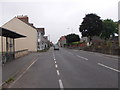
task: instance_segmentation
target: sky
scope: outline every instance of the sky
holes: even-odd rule
[[[79,31],[79,26],[82,22],[85,15],[90,13],[94,13],[101,17],[101,19],[111,19],[115,21],[118,21],[118,4],[119,0],[0,0],[0,26],[1,26],[16,16],[21,15],[27,15],[29,18],[29,22],[34,24],[34,26],[39,28],[39,27],[43,28],[44,26],[45,30],[45,35],[49,36],[49,40],[53,42],[54,43],[56,43],[60,37],[65,35],[73,33],[78,34],[81,38],[81,34]]]

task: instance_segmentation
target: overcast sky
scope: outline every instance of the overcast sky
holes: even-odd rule
[[[85,14],[91,13],[95,13],[103,19],[107,19],[107,18],[111,19],[115,21],[118,21],[118,4],[119,0],[1,0],[0,3],[0,27],[14,17],[18,15],[27,15],[29,18],[30,23],[33,23],[35,27],[44,27],[45,29],[45,34],[49,36],[51,41],[55,43],[56,43],[59,38],[64,35],[70,34],[71,33],[75,33],[81,36],[80,32],[79,31],[79,26],[83,20],[83,19],[85,16]]]

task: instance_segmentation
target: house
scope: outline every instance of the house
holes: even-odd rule
[[[29,18],[26,16],[18,16],[16,17],[15,17],[2,26],[2,28],[5,28],[14,32],[18,33],[22,35],[24,35],[27,37],[25,38],[20,38],[15,40],[15,46],[16,44],[15,48],[15,52],[21,53],[25,51],[26,50],[28,50],[30,52],[36,52],[37,50],[37,33],[36,28],[32,25],[34,24],[29,23]]]
[[[43,50],[48,48],[48,42],[49,44],[48,37],[43,35],[45,35],[45,29],[43,28],[36,28],[37,32],[37,50]]]
[[[22,35],[7,29],[3,28],[0,27],[0,33],[1,31],[0,38],[0,54],[2,55],[0,55],[2,59],[1,59],[3,63],[5,63],[10,60],[14,60],[13,59],[20,56],[15,50],[16,44],[15,45],[15,40],[19,38],[24,38],[27,36]],[[26,50],[25,52],[24,50],[24,54],[27,54]]]
[[[61,36],[59,40],[58,39],[58,44],[60,47],[64,47],[67,42],[66,41],[66,37],[65,36]]]

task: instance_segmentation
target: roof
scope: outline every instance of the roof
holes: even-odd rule
[[[16,18],[20,20],[33,28],[36,29],[36,27],[32,24],[34,23],[29,23],[29,17],[25,15],[26,16],[21,15],[23,16],[17,16]]]
[[[0,32],[3,32],[1,33],[0,34],[0,36],[8,37],[13,38],[17,38],[26,37],[26,36],[19,34],[10,30],[0,27]]]
[[[37,32],[40,32],[43,36],[45,33],[45,29],[43,28],[36,28],[37,30]]]
[[[66,40],[65,36],[62,36],[60,39],[61,41]]]
[[[26,14],[25,16],[21,15],[23,16],[17,16],[17,18],[26,23],[29,23],[29,18]]]

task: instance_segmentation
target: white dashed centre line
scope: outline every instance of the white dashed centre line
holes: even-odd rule
[[[57,71],[57,75],[59,76],[60,75],[59,70],[55,70]]]
[[[64,90],[63,84],[61,79],[59,79],[59,83],[61,90]]]
[[[101,66],[102,66],[111,70],[118,72],[120,72],[119,70],[112,68],[103,64],[99,63],[97,64]]]
[[[56,60],[55,63],[56,65]]]
[[[59,65],[55,64],[55,67],[58,68],[58,66]]]
[[[76,56],[85,60],[89,60],[86,58],[78,55]]]
[[[54,52],[53,53],[53,57],[55,64],[56,71],[58,76],[60,76],[60,73],[58,69],[57,70],[58,66],[56,63],[56,60]],[[64,90],[63,84],[61,79],[59,79],[59,85],[61,90]],[[70,53],[71,55],[73,54],[71,53]]]

